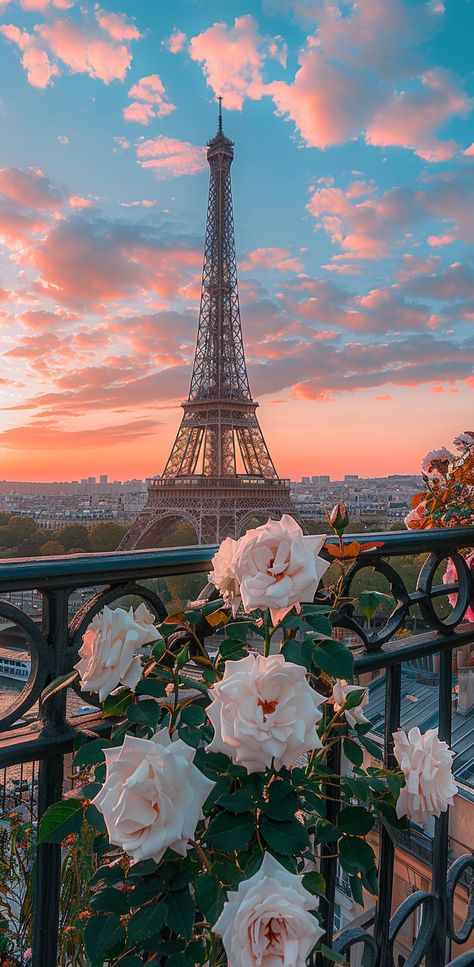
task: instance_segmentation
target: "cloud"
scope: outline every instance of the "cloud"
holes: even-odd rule
[[[435,273],[425,274],[420,273],[404,281],[401,287],[404,292],[418,296],[426,297],[430,299],[454,302],[462,300],[474,300],[474,270],[468,265],[456,261],[444,269]]]
[[[283,248],[273,247],[258,248],[248,253],[239,263],[239,269],[243,271],[266,270],[268,269],[283,272],[300,272],[304,266],[303,260],[297,257],[293,257],[289,251]]]
[[[140,142],[137,147],[137,157],[139,165],[145,169],[150,169],[158,180],[196,174],[202,171],[207,167],[206,154],[205,148],[177,139],[161,135],[154,138]]]
[[[153,74],[141,78],[138,82],[131,87],[128,93],[129,98],[132,99],[132,103],[123,109],[124,120],[131,121],[147,125],[155,118],[165,117],[175,110],[175,105],[167,101],[165,88],[158,74]]]
[[[47,88],[54,77],[59,75],[66,68],[73,73],[84,73],[107,84],[115,80],[124,80],[132,59],[129,43],[141,36],[136,27],[125,20],[123,14],[107,13],[96,7],[97,23],[86,20],[87,12],[83,10],[83,21],[79,23],[67,17],[53,19],[35,25],[31,34],[12,24],[0,25],[0,33],[12,43],[17,45],[22,54],[21,60],[30,84],[41,89]],[[46,12],[48,7],[44,4],[40,7],[34,6],[29,8]],[[67,9],[67,5],[56,3],[62,9]]]
[[[114,154],[119,152],[128,150],[130,147],[130,143],[128,139],[122,136],[117,136],[113,138],[113,140],[115,146],[112,150]]]
[[[98,216],[87,218],[85,213],[54,223],[45,239],[28,253],[28,264],[39,272],[39,281],[35,286],[44,296],[49,294],[59,303],[68,307],[92,306],[103,312],[105,303],[133,297],[141,298],[152,293],[165,298],[175,297],[186,277],[186,272],[194,273],[202,258],[200,248],[192,247],[189,241],[162,237],[156,227],[117,221]]]
[[[0,446],[10,449],[30,451],[66,450],[79,448],[83,449],[114,446],[118,443],[130,442],[155,433],[159,425],[155,420],[143,419],[128,421],[124,423],[86,429],[66,430],[55,420],[39,419],[26,425],[8,429],[0,433]]]
[[[425,73],[421,78],[421,86],[414,91],[398,93],[375,114],[367,128],[366,139],[369,144],[385,147],[398,146],[412,150],[423,159],[432,162],[446,161],[453,157],[459,147],[453,140],[443,141],[432,134],[453,117],[459,116],[464,117],[470,113],[473,103],[459,87],[450,72],[441,68],[436,68]]]
[[[402,258],[402,263],[400,268],[396,270],[395,277],[398,282],[405,282],[410,279],[415,278],[420,275],[433,274],[438,270],[440,261],[440,256],[421,256],[410,254],[404,254]]]
[[[23,170],[16,167],[0,168],[0,194],[24,208],[39,210],[54,210],[64,202],[64,194],[53,186],[51,182],[39,168],[33,167]]]
[[[277,39],[270,41],[259,36],[257,23],[250,13],[236,18],[232,27],[222,23],[217,23],[191,38],[189,45],[190,57],[201,64],[208,85],[217,96],[222,95],[227,110],[241,110],[245,98],[260,99],[265,91],[262,76],[262,72],[266,56],[276,56],[280,46]]]
[[[96,8],[96,18],[100,26],[109,34],[111,38],[117,41],[130,40],[138,40],[142,36],[134,23],[129,22],[124,14],[119,14],[111,12],[107,12],[99,8]]]
[[[334,245],[338,247],[340,254],[333,257],[336,262],[352,262],[356,259],[380,259],[390,254],[394,246],[402,244],[406,247],[406,234],[416,228],[442,221],[450,229],[439,236],[428,236],[427,243],[434,247],[458,240],[470,245],[474,240],[474,222],[472,218],[472,207],[474,203],[474,171],[468,169],[445,172],[441,178],[428,179],[419,187],[395,188],[355,203],[347,192],[338,187],[319,187],[314,190],[306,207],[317,221],[317,226],[325,231]]]
[[[171,34],[163,43],[171,53],[176,54],[182,51],[186,43],[187,38],[185,33],[177,28],[174,28]]]
[[[72,208],[77,209],[89,208],[93,206],[93,203],[89,200],[80,196],[76,195],[72,195],[69,199],[69,203]]]

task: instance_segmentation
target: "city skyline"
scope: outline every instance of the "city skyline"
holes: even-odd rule
[[[146,478],[161,473],[180,420],[179,404],[187,394],[197,325],[207,178],[204,144],[216,131],[216,94],[224,94],[224,131],[237,143],[233,179],[242,320],[251,388],[260,405],[259,419],[280,476],[294,478],[313,474],[381,476],[393,473],[417,473],[425,451],[450,442],[470,416],[474,385],[474,274],[467,247],[473,242],[474,154],[469,43],[472,4],[391,0],[350,3],[178,3],[154,11],[130,2],[80,7],[71,0],[21,0],[0,3],[1,70],[6,76],[0,125],[4,130],[0,177],[0,290],[3,318],[0,429],[1,477],[34,480],[81,479],[92,462],[112,478]]]

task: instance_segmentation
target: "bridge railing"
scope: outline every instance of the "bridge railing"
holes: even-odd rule
[[[12,707],[0,714],[0,779],[2,770],[35,766],[35,818],[63,795],[64,760],[85,720],[78,716],[67,717],[66,691],[57,692],[39,706],[39,717],[31,724],[15,725],[34,709],[47,683],[66,673],[76,664],[84,630],[102,607],[130,594],[144,600],[160,619],[167,613],[160,596],[145,583],[148,579],[208,572],[215,547],[192,547],[6,561],[0,566],[0,618],[18,625],[25,637],[31,658],[30,677]],[[474,544],[473,528],[347,536],[345,543],[358,539],[361,549],[346,578],[346,597],[350,598],[367,571],[384,580],[394,601],[389,613],[372,629],[363,624],[350,602],[334,619],[335,629],[350,637],[355,653],[355,669],[361,683],[385,673],[384,757],[388,766],[393,764],[391,735],[401,723],[402,665],[431,657],[439,677],[433,707],[439,709],[439,737],[451,743],[453,691],[453,654],[474,644],[474,625],[463,621],[463,615],[474,596],[472,578],[461,553]],[[449,816],[445,813],[437,821],[433,842],[431,891],[417,891],[393,914],[395,844],[383,829],[379,836],[379,893],[374,914],[343,931],[334,941],[335,948],[345,953],[346,961],[370,967],[399,966],[397,939],[408,916],[416,916],[420,929],[405,967],[444,967],[461,948],[451,951],[452,942],[467,941],[474,926],[474,894],[467,897],[468,913],[461,929],[453,914],[455,893],[474,879],[465,875],[474,871],[473,853],[460,857],[449,867]],[[61,846],[50,842],[37,847],[34,899],[33,967],[52,967],[58,963],[58,940]],[[321,867],[327,886],[326,902],[321,905],[327,930],[326,943],[332,944],[338,865],[330,850],[322,846]],[[34,589],[41,593],[44,604],[41,624],[3,597],[8,592]],[[68,602],[72,593],[82,588],[96,591],[71,620]],[[444,585],[440,576],[449,557],[455,562],[459,578],[455,585]],[[400,559],[410,562],[418,577],[409,585]],[[414,610],[423,629],[421,634],[410,634]],[[87,728],[101,730],[100,719],[93,714],[87,717]],[[446,595],[457,593],[455,608],[446,606]],[[337,818],[338,802],[330,803],[332,823]],[[474,963],[473,953],[459,963]],[[95,703],[88,695],[82,701]]]

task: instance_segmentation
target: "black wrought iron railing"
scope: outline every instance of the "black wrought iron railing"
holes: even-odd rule
[[[7,561],[0,566],[0,619],[22,630],[31,659],[30,677],[12,705],[0,715],[0,777],[13,767],[20,770],[16,786],[0,789],[0,807],[6,795],[29,801],[36,819],[63,794],[65,756],[71,751],[77,730],[102,728],[98,716],[68,716],[66,692],[56,693],[39,707],[38,717],[25,724],[15,724],[31,714],[48,682],[68,672],[74,666],[84,630],[102,607],[128,595],[139,597],[162,619],[167,613],[160,596],[143,582],[151,579],[208,571],[215,547],[179,548]],[[368,572],[384,581],[394,603],[373,630],[364,623],[353,604],[347,604],[333,621],[338,634],[350,637],[355,653],[355,670],[364,685],[374,676],[385,675],[384,743],[383,755],[388,766],[392,765],[392,735],[402,720],[402,666],[416,668],[420,658],[431,660],[439,682],[433,689],[433,714],[438,720],[440,738],[451,744],[453,704],[456,700],[453,656],[459,652],[470,667],[470,646],[474,644],[474,624],[462,621],[465,611],[474,598],[472,578],[461,552],[474,544],[473,528],[456,529],[349,536],[345,543],[358,539],[362,549],[347,574],[345,591],[348,599]],[[474,893],[467,872],[474,872],[474,856],[468,852],[449,866],[448,813],[436,820],[429,878],[431,889],[414,891],[393,913],[396,847],[386,830],[379,831],[379,892],[374,913],[366,914],[332,938],[339,866],[329,847],[321,847],[320,864],[327,883],[327,900],[321,905],[326,927],[326,942],[345,955],[347,963],[361,963],[366,967],[412,967],[474,964],[474,953],[466,952],[474,925]],[[35,872],[32,967],[54,967],[58,962],[58,921],[62,846],[50,843],[38,846]],[[38,590],[44,603],[41,623],[4,598],[12,592]],[[71,595],[83,587],[97,590],[71,620],[68,605]],[[449,557],[454,560],[459,577],[455,585],[444,585],[440,576]],[[410,587],[400,559],[416,564],[417,577]],[[405,928],[410,919],[417,928],[412,930],[413,942],[408,954]],[[330,806],[332,823],[337,819],[338,803],[332,796]],[[454,608],[446,604],[447,594],[458,594]],[[414,610],[421,633],[412,635]],[[29,777],[23,791],[23,776]],[[90,695],[81,700],[91,703]]]

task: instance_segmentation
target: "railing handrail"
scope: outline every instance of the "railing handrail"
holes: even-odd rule
[[[141,578],[206,571],[210,569],[212,557],[218,549],[217,545],[189,545],[177,547],[141,550],[75,554],[64,556],[7,559],[0,564],[0,594],[5,591],[35,589],[53,584],[57,587],[76,588],[103,582],[104,571],[114,579],[131,579],[139,570]],[[344,545],[356,541],[360,543],[362,553],[368,553],[375,558],[391,556],[415,555],[430,552],[440,552],[454,546],[465,547],[474,545],[474,527],[464,527],[430,530],[377,532],[344,535]],[[326,544],[338,545],[337,537],[329,536]]]

